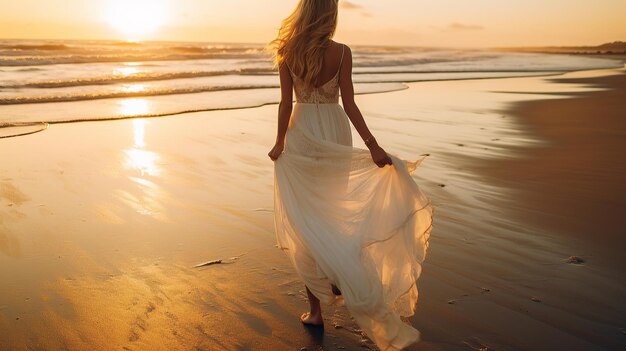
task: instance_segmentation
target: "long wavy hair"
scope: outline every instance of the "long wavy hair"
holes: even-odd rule
[[[307,86],[314,86],[316,78],[321,71],[325,51],[331,44],[331,40],[334,35],[337,26],[338,10],[338,0],[300,0],[292,14],[283,20],[277,38],[271,42],[269,46],[273,53],[275,67],[278,67],[285,62],[293,73],[304,81]]]

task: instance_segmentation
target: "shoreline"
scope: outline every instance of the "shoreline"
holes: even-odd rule
[[[0,108],[4,115],[0,128],[4,137],[12,135],[8,130],[21,123],[47,123],[52,124],[132,118],[141,118],[164,117],[197,112],[248,109],[277,104],[279,99],[278,90],[274,88],[260,89],[262,88],[246,89],[237,88],[233,90],[222,90],[182,94],[150,95],[146,96],[139,93],[132,93],[128,96],[113,98],[109,96],[98,96],[88,100],[63,99],[56,101],[54,96],[44,96],[42,101],[36,99],[29,103],[9,104],[4,105],[0,101]],[[475,71],[471,77],[453,77],[459,72],[436,72],[432,74],[444,76],[431,78],[426,77],[413,79],[402,79],[365,81],[356,85],[356,94],[363,95],[387,93],[406,89],[409,84],[437,81],[455,81],[478,80],[507,79],[511,78],[560,76],[574,72],[583,72],[589,70],[561,71],[525,71],[496,70],[488,72]],[[36,111],[43,108],[49,109],[44,117]],[[621,66],[625,64],[626,60],[621,60]],[[452,77],[445,77],[451,73]]]
[[[535,209],[535,220],[553,230],[580,241],[581,252],[593,260],[605,261],[608,267],[615,264],[625,266],[626,258],[621,250],[626,244],[626,222],[622,213],[626,207],[626,188],[622,182],[626,177],[626,156],[619,151],[626,149],[626,133],[625,108],[623,98],[626,94],[626,70],[614,70],[615,74],[601,77],[565,77],[550,79],[557,85],[582,84],[603,90],[581,93],[575,93],[555,99],[539,99],[516,103],[503,113],[513,116],[532,133],[546,139],[549,144],[518,151],[524,154],[521,158],[492,161],[477,169],[491,180],[519,190],[522,202]],[[602,257],[601,253],[610,250],[612,257]]]

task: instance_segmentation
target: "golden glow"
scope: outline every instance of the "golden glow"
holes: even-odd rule
[[[156,153],[136,148],[125,150],[127,158],[127,165],[130,168],[135,169],[139,171],[142,177],[149,176],[156,176],[160,173],[156,163],[158,159],[158,155]]]
[[[141,92],[145,90],[145,85],[141,84],[132,84],[128,85],[124,85],[121,89],[123,92],[127,92],[132,93]]]
[[[144,137],[145,137],[145,126],[147,122],[145,119],[135,119],[132,121],[133,127],[133,148],[125,150],[126,156],[126,167],[140,171],[140,176],[155,176],[160,173],[156,162],[159,159],[158,154],[143,149],[146,145]]]
[[[127,191],[120,188],[117,192],[118,198],[138,213],[159,220],[167,221],[167,216],[161,204],[161,200],[164,195],[154,178],[162,173],[158,163],[161,158],[158,153],[146,150],[145,132],[146,126],[150,122],[145,119],[132,119],[133,147],[123,151],[124,155],[123,165],[128,172],[128,178],[134,185],[133,190]],[[132,99],[134,101],[141,99]]]
[[[147,99],[139,98],[131,98],[129,99],[122,100],[118,102],[119,106],[119,114],[125,116],[139,115],[143,115],[148,113],[150,109],[150,105]],[[132,92],[132,90],[125,89],[124,91],[128,91]],[[137,91],[142,91],[140,90],[134,90]]]
[[[119,67],[121,68],[116,68],[113,73],[114,75],[123,76],[127,77],[128,76],[139,73],[140,71],[138,68],[134,67]]]
[[[106,21],[114,28],[127,36],[126,40],[137,40],[142,39],[162,26],[166,20],[167,8],[165,0],[109,0],[106,4],[107,8],[106,17]]]
[[[134,146],[137,148],[142,148],[146,146],[144,137],[145,133],[145,127],[146,121],[143,119],[134,119],[133,122],[134,142]]]
[[[478,0],[423,1],[409,0],[380,1],[368,0],[354,0],[352,9],[342,5],[336,39],[347,44],[464,47],[571,45],[596,45],[626,38],[626,0],[588,0],[582,1],[560,0],[510,0],[506,1]],[[281,20],[293,10],[297,0],[230,0],[226,1],[208,0],[99,0],[79,1],[57,0],[31,0],[15,1],[5,0],[0,7],[0,38],[47,39],[84,39],[145,40],[266,43],[274,38]]]

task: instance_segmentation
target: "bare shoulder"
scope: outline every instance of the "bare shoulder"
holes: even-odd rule
[[[350,58],[351,60],[352,54],[351,48],[347,45],[343,44],[345,49],[345,53],[344,53],[346,58]]]
[[[340,61],[343,54],[343,60],[351,60],[352,54],[352,52],[349,46],[343,43],[338,43],[340,42],[333,41],[333,57],[336,57]]]
[[[344,43],[340,43],[333,40],[333,45],[338,52],[341,53],[343,49],[344,51],[345,49],[345,53],[351,52],[351,51],[350,47],[346,44]]]

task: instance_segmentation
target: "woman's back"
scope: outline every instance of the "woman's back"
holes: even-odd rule
[[[345,52],[345,45],[332,41],[330,47],[325,51],[320,72],[312,85],[307,85],[301,77],[299,77],[290,70],[296,97],[296,101],[300,103],[338,103],[339,95],[339,77]]]
[[[325,51],[321,71],[317,78],[316,87],[320,87],[320,86],[334,78],[336,74],[339,70],[341,65],[344,52],[344,44],[336,43],[338,42],[331,41],[331,46]]]

